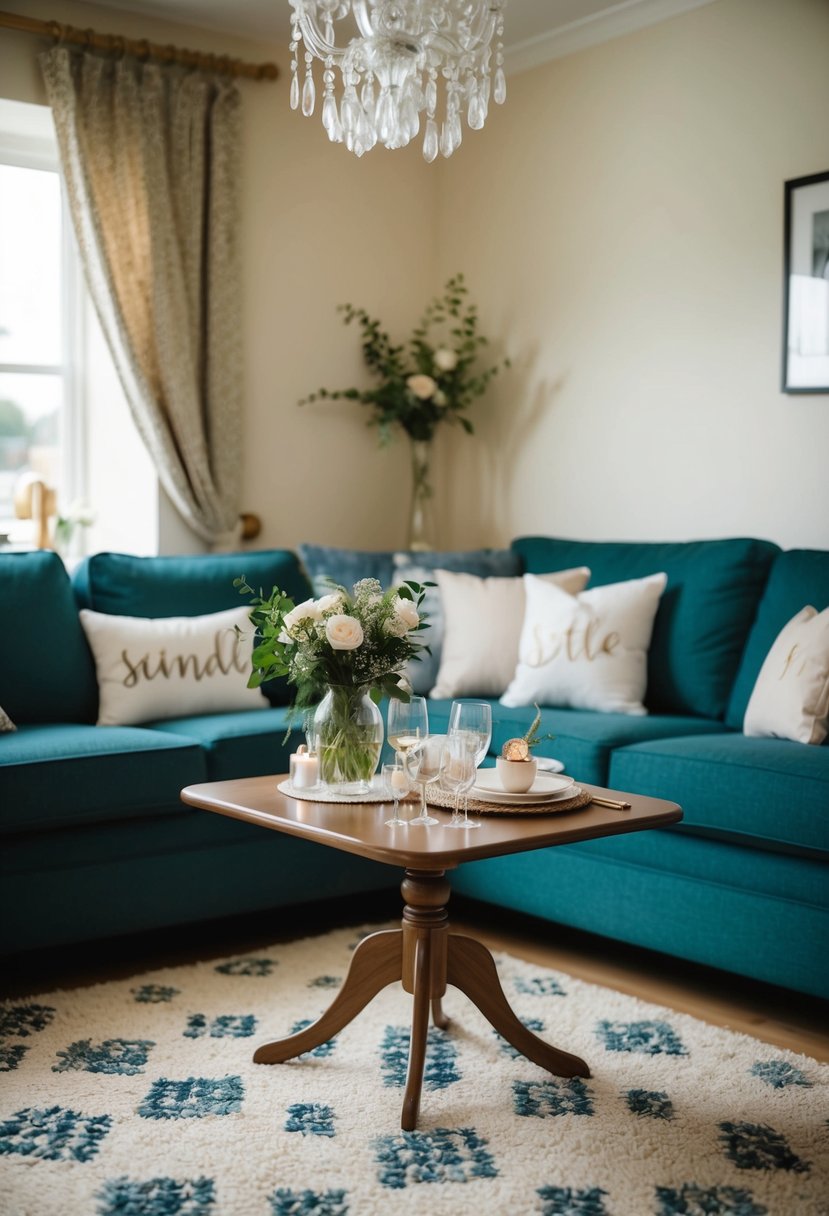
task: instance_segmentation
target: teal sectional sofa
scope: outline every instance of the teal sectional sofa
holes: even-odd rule
[[[0,948],[5,953],[397,886],[398,875],[386,867],[184,807],[177,794],[193,782],[286,771],[287,688],[273,682],[265,710],[162,719],[132,727],[97,727],[95,670],[77,614],[80,607],[122,616],[192,616],[239,606],[232,579],[243,573],[253,586],[280,585],[297,598],[310,594],[309,576],[346,581],[367,573],[388,581],[412,566],[498,574],[539,573],[580,565],[591,567],[591,586],[667,572],[650,651],[645,718],[543,706],[542,731],[556,735],[541,751],[559,758],[578,780],[673,799],[683,807],[684,822],[673,828],[474,863],[454,875],[454,890],[485,901],[822,997],[829,996],[829,747],[742,736],[742,718],[759,668],[779,629],[804,605],[829,606],[829,552],[780,550],[770,543],[747,539],[668,544],[600,543],[537,537],[517,539],[509,550],[467,554],[365,555],[303,547],[304,566],[287,550],[171,559],[99,554],[86,561],[70,580],[56,555],[45,553],[0,555],[0,703],[19,728],[0,737]],[[528,725],[527,711],[493,704],[493,752]],[[432,729],[445,727],[450,704],[431,702]]]

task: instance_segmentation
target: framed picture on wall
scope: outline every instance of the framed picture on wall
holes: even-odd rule
[[[784,288],[782,390],[785,394],[829,393],[829,171],[787,181],[785,187],[784,232]]]

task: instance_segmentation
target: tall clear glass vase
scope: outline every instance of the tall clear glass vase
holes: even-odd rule
[[[409,523],[408,549],[418,551],[427,551],[434,548],[436,535],[433,491],[431,481],[431,469],[432,445],[430,441],[410,439],[410,446],[412,481],[412,493]]]
[[[315,711],[313,725],[319,751],[321,784],[332,793],[354,796],[366,794],[370,791],[372,779],[380,759],[384,737],[383,718],[377,706],[371,698],[366,688],[338,685],[331,685]]]

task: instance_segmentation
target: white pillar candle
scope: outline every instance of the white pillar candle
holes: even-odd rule
[[[290,757],[290,775],[292,784],[298,789],[309,789],[315,787],[319,781],[319,758],[304,751],[299,751]]]

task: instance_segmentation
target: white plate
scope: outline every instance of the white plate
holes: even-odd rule
[[[470,792],[471,797],[498,804],[511,805],[530,804],[555,800],[559,798],[570,796],[574,785],[574,778],[545,772],[538,772],[534,783],[530,790],[524,793],[506,792],[501,785],[495,769],[479,770],[477,782]]]

